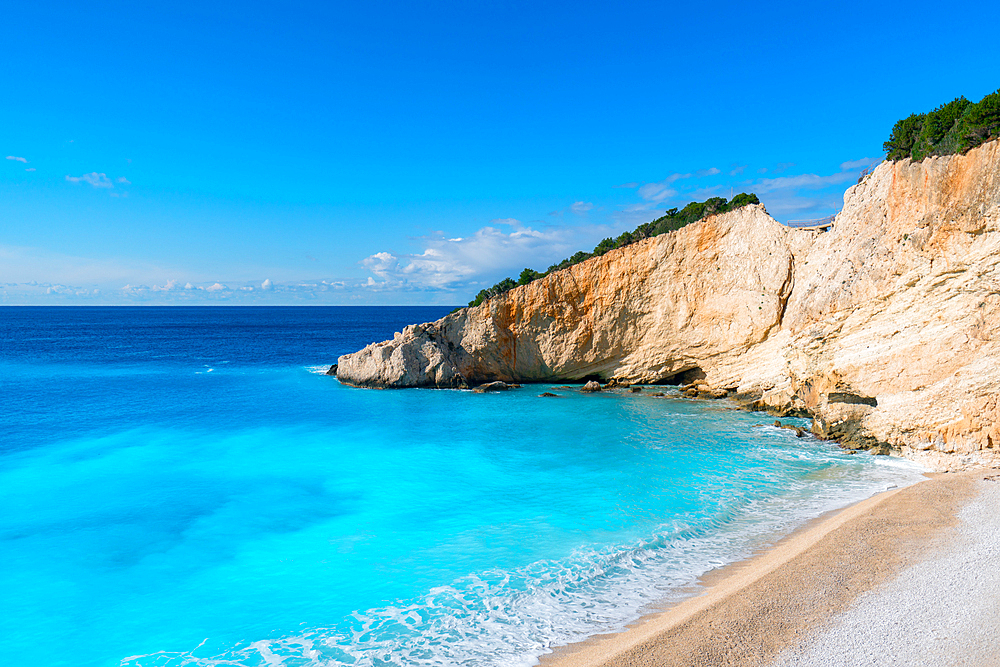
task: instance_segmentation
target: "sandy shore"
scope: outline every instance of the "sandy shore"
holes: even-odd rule
[[[774,548],[711,579],[707,590],[667,611],[648,616],[626,631],[561,648],[541,659],[542,667],[745,666],[801,667],[874,664],[1000,664],[1000,660],[986,663],[967,637],[977,635],[986,639],[986,655],[991,655],[993,628],[1000,628],[1000,552],[1000,481],[986,481],[995,471],[937,475],[916,485],[883,493],[824,518],[777,544]],[[942,655],[937,660],[921,662],[928,652],[906,634],[918,635]],[[912,614],[920,608],[932,631],[899,614]],[[956,573],[944,570],[958,562],[967,574],[965,581],[954,586]],[[934,620],[934,610],[951,609],[951,618]],[[967,640],[940,643],[940,632]],[[901,652],[911,648],[914,662],[906,662]],[[867,658],[876,654],[889,656],[874,663]],[[884,638],[893,633],[895,646]],[[985,578],[978,573],[998,571]],[[846,656],[838,663],[833,656]]]

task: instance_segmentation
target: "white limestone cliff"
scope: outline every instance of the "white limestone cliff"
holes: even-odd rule
[[[337,376],[345,384],[385,387],[455,387],[493,380],[521,382],[598,378],[645,382],[697,378],[710,388],[731,390],[744,403],[780,414],[812,415],[817,433],[841,439],[847,446],[889,448],[940,470],[1000,462],[1000,147],[993,141],[963,155],[884,163],[845,194],[845,204],[830,232],[793,230],[774,221],[761,206],[748,206],[594,258],[434,322],[407,327],[393,339],[339,358]]]

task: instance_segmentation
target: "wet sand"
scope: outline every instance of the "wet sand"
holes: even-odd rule
[[[990,485],[1000,485],[1000,481],[983,481],[996,471],[939,474],[910,487],[884,492],[819,520],[756,557],[721,571],[706,581],[707,590],[663,612],[649,615],[621,633],[601,636],[557,650],[541,659],[542,667],[631,667],[646,666],[721,667],[768,666],[780,657],[792,665],[863,595],[895,580],[899,574],[932,556],[957,538],[960,511]]]

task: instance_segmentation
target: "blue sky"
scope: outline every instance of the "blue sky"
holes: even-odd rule
[[[477,3],[159,3],[5,3],[0,29],[4,102],[0,111],[0,216],[0,304],[462,304],[484,287],[527,266],[540,269],[694,199],[754,190],[777,220],[810,219],[834,213],[861,169],[877,158],[894,120],[964,95],[974,101],[1000,87],[1000,43],[989,30],[1000,16],[998,3],[907,3]]]

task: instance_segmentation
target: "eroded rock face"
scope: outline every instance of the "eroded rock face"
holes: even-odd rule
[[[721,354],[739,352],[765,340],[780,323],[792,282],[792,258],[787,237],[792,233],[767,215],[762,207],[750,206],[592,259],[429,324],[409,326],[393,340],[375,344],[338,360],[338,378],[347,383],[362,386],[456,386],[456,377],[466,382],[579,380],[589,376],[629,378],[637,382],[658,381],[691,369]]]
[[[621,382],[696,381],[710,391],[727,390],[749,405],[784,415],[812,415],[815,431],[859,448],[889,447],[934,468],[945,469],[1000,461],[1000,147],[994,141],[964,155],[883,164],[849,191],[831,232],[792,231],[776,222],[759,206],[750,206],[608,253],[429,324],[409,326],[393,339],[338,359],[338,379],[359,386],[409,387],[414,386],[460,387],[487,382],[579,380],[589,375]]]

